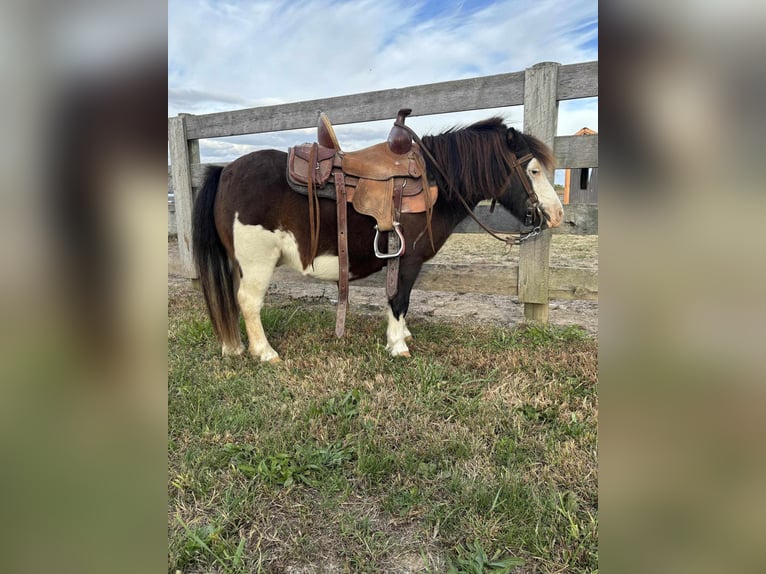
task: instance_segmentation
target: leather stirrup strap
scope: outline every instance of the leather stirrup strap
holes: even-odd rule
[[[349,280],[348,242],[347,231],[347,197],[343,172],[335,172],[334,177],[336,192],[338,254],[339,268],[337,312],[335,333],[337,337],[342,337],[345,331],[345,320],[348,306]]]
[[[318,163],[318,144],[314,143],[311,148],[308,161],[309,165],[307,183],[309,209],[310,253],[309,260],[312,266],[318,251],[320,224],[320,212],[319,199],[316,194],[315,189],[315,174]]]
[[[395,296],[398,290],[398,285],[399,265],[400,257],[397,257],[387,260],[386,285],[386,294],[389,300]],[[394,210],[393,218],[394,224],[398,224],[400,217],[403,192],[403,183],[396,182],[394,186],[393,208]],[[392,253],[399,248],[397,234],[393,230],[388,232],[388,253]]]

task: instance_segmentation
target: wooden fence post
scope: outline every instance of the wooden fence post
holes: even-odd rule
[[[180,114],[176,117],[169,118],[169,128],[168,135],[170,147],[171,165],[171,171],[173,180],[176,226],[182,275],[193,280],[197,275],[193,260],[192,243],[192,218],[193,200],[191,174],[191,165],[192,161],[200,162],[198,140],[187,141],[186,134],[185,118],[186,114]]]
[[[558,107],[557,92],[559,63],[544,62],[525,69],[524,102],[524,132],[536,137],[552,148],[557,128]],[[546,231],[520,246],[518,285],[518,296],[520,301],[524,303],[525,320],[544,323],[548,323],[549,273],[551,230]],[[548,178],[553,182],[554,173],[548,173]]]

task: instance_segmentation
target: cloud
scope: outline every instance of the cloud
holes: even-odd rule
[[[578,62],[596,59],[595,50],[581,47],[594,36],[598,5],[592,0],[571,0],[562,11],[560,0],[505,0],[468,14],[448,11],[425,20],[417,18],[421,4],[412,4],[410,0],[383,2],[376,0],[284,2],[276,0],[237,4],[199,0],[195,2],[169,1],[169,87],[233,94],[245,99],[275,98],[282,101],[297,101],[521,70],[540,61]]]
[[[518,71],[542,61],[555,61],[565,64],[597,59],[597,3],[593,0],[510,0],[456,3],[416,2],[409,0],[311,0],[301,3],[272,0],[252,2],[201,0],[191,1],[169,0],[168,49],[169,116],[181,112],[202,113],[336,96]],[[222,156],[227,145],[233,154],[242,150],[242,145],[282,147],[294,145],[295,131],[282,134],[258,134],[257,139],[221,138],[215,146],[202,143],[201,153]],[[352,150],[385,137],[391,121],[339,127],[339,138]],[[408,120],[419,133],[440,131],[456,123],[468,123],[494,114],[488,111],[421,117]],[[579,121],[590,127],[598,120],[596,106],[572,108]],[[512,109],[502,112],[520,128],[521,109]],[[569,125],[562,113],[559,126]]]
[[[275,98],[248,99],[235,94],[188,88],[176,88],[170,87],[168,91],[168,102],[175,107],[188,113],[198,112],[203,113],[210,113],[216,111],[223,111],[238,108],[253,107],[279,104],[284,102]]]

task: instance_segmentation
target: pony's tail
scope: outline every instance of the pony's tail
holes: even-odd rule
[[[204,183],[197,196],[194,206],[192,221],[192,237],[194,258],[202,291],[215,334],[225,348],[235,349],[240,345],[239,314],[234,288],[231,264],[224,246],[217,232],[214,217],[214,207],[220,179],[223,168],[219,166],[209,166]]]

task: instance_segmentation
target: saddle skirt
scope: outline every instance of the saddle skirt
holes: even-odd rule
[[[397,192],[401,192],[401,213],[425,213],[430,211],[437,199],[438,190],[436,186],[429,186],[426,175],[425,161],[417,144],[412,144],[411,149],[403,154],[394,153],[386,141],[355,152],[347,152],[310,143],[288,148],[287,180],[292,189],[304,195],[308,195],[309,177],[315,194],[319,197],[336,200],[336,193],[333,175],[342,171],[346,189],[347,202],[352,204],[356,211],[375,218],[380,232],[393,230],[395,213],[394,198]],[[313,168],[309,164],[313,148],[316,160]]]

